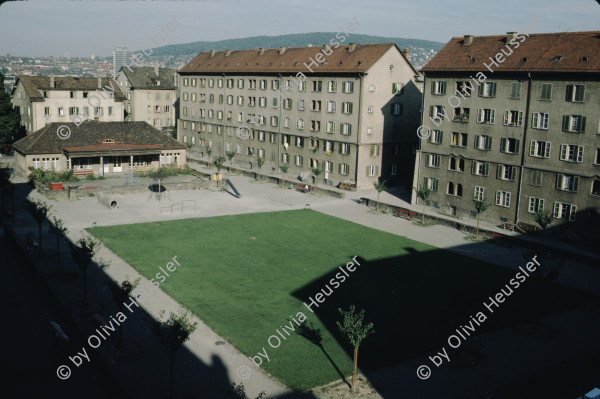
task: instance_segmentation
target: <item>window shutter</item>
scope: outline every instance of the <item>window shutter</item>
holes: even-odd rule
[[[573,93],[573,85],[567,85],[566,88],[566,92],[565,101],[570,102],[572,101]]]
[[[434,116],[434,107],[435,106],[431,105],[430,108],[429,116],[432,117]]]
[[[423,182],[424,187],[428,187],[428,182],[429,178],[428,177],[424,177],[424,184]]]
[[[577,207],[576,205],[572,205],[570,206],[569,219],[571,221],[575,221]]]
[[[553,217],[555,218],[559,218],[560,207],[560,203],[558,202],[554,202]]]
[[[556,189],[562,189],[563,185],[564,177],[565,176],[561,174],[557,174]]]
[[[501,205],[501,192],[498,190],[497,189],[496,196],[496,205]]]
[[[523,112],[521,111],[519,112],[518,113],[518,119],[517,124],[518,126],[522,126],[523,122]]]
[[[489,162],[486,162],[484,167],[484,176],[488,176],[489,174]]]
[[[497,173],[496,175],[497,179],[501,179],[502,178],[503,170],[503,165],[497,165]]]
[[[483,119],[483,109],[479,108],[478,110],[477,108],[477,121],[478,123],[482,123]]]
[[[518,167],[512,166],[511,169],[510,179],[511,181],[515,181],[516,180],[517,168]]]
[[[475,161],[472,161],[471,173],[474,174],[476,174],[477,164],[479,162]]]
[[[488,139],[488,141],[487,145],[486,150],[491,150],[492,144],[492,139],[494,139],[490,136]]]
[[[532,128],[536,128],[539,127],[538,121],[540,116],[540,114],[536,112],[534,112],[532,116]]]
[[[515,154],[519,154],[520,152],[520,140],[516,140],[515,143]]]
[[[544,201],[543,199],[539,199],[538,207],[538,211],[540,209],[544,209]]]
[[[506,143],[507,139],[505,138],[501,138],[501,145],[500,152],[506,152]]]
[[[474,148],[479,148],[480,140],[481,135],[480,137],[480,135],[476,135],[475,137],[474,144]]]
[[[432,81],[431,88],[431,94],[435,94],[435,91],[436,81]]]
[[[579,162],[579,163],[583,161],[583,157],[584,147],[582,146],[580,146],[578,147],[577,162]]]
[[[575,86],[580,88],[580,90],[575,90],[575,101],[580,102],[584,102],[585,92],[585,85],[579,85]]]
[[[531,140],[530,146],[530,150],[529,154],[530,156],[534,156],[535,152],[535,143],[537,143],[533,140]]]
[[[438,139],[437,143],[441,143],[440,144],[442,143],[443,135],[443,131],[439,131]]]
[[[563,117],[562,128],[563,131],[569,131],[569,117],[568,115],[564,115]]]
[[[545,158],[549,158],[550,156],[550,148],[551,144],[552,143],[549,142],[545,143],[545,155],[544,153]]]
[[[484,85],[480,85],[478,90],[478,94],[480,97],[483,96],[484,90]]]
[[[494,124],[495,122],[495,110],[493,109],[491,110],[490,111],[490,124]]]
[[[577,192],[579,183],[579,176],[574,176],[573,181],[573,185],[572,190],[573,192]]]
[[[437,192],[438,188],[438,179],[433,179],[433,190],[431,191]]]
[[[504,120],[503,124],[506,125],[510,124],[509,123],[509,119],[510,111],[509,112],[508,110],[504,112]]]
[[[583,133],[585,132],[586,118],[587,117],[582,117],[581,122],[580,128],[579,132]]]
[[[490,95],[491,97],[495,97],[496,95],[496,84],[495,82],[491,84],[491,91]]]

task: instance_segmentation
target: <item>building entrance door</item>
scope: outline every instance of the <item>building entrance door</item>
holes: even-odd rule
[[[113,168],[113,172],[122,172],[122,158],[119,156],[115,157],[114,156]]]

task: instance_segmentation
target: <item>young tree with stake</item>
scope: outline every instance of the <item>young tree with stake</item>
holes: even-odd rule
[[[42,252],[42,227],[43,223],[52,207],[48,205],[45,201],[37,200],[30,200],[32,199],[26,201],[26,208],[37,223],[39,231],[39,251]]]
[[[91,237],[84,237],[86,238],[81,238],[74,244],[70,244],[71,253],[74,260],[77,265],[83,273],[83,298],[84,303],[87,303],[87,272],[89,264],[98,249],[100,242]]]
[[[425,213],[426,201],[428,200],[431,193],[431,189],[427,188],[419,188],[421,189],[414,188],[416,192],[418,198],[422,200],[423,204],[422,225],[425,225]]]
[[[491,204],[487,202],[487,198],[482,199],[484,200],[480,200],[474,199],[476,211],[477,213],[477,222],[476,235],[476,239],[479,239],[479,228],[480,214],[486,211]]]
[[[208,158],[208,162],[207,167],[210,167],[210,159],[212,152],[212,147],[211,149],[210,145],[206,145],[205,148],[205,150],[207,154]]]
[[[380,209],[379,205],[380,193],[386,189],[385,182],[386,184],[386,180],[384,180],[380,182],[374,182],[373,185],[377,192],[377,207],[376,209],[378,213]]]
[[[315,177],[315,193],[316,193],[318,186],[318,176],[322,174],[323,170],[318,168],[313,168],[312,171]]]
[[[282,184],[285,180],[285,176],[288,171],[289,167],[288,165],[282,165],[281,164],[280,169],[282,172],[284,177],[282,179]]]
[[[126,279],[120,284],[116,281],[112,282],[108,281],[107,283],[110,287],[113,297],[119,308],[119,311],[122,312],[124,307],[125,302],[129,300],[131,292],[137,287],[141,279],[139,278],[132,282],[129,281],[127,276]],[[119,332],[118,345],[122,347],[123,331],[123,323],[119,327]]]
[[[58,219],[54,215],[53,219],[55,224],[50,224],[50,229],[56,236],[57,258],[57,275],[61,274],[60,273],[60,240],[68,233],[68,228],[64,225],[62,220]]]
[[[259,157],[257,158],[258,174],[258,179],[256,180],[260,180],[260,177],[261,169],[265,162],[265,159],[263,157]]]
[[[226,155],[228,159],[230,164],[229,167],[229,173],[231,173],[232,169],[232,163],[234,156],[235,158],[236,152],[234,151],[228,151],[227,150]]]

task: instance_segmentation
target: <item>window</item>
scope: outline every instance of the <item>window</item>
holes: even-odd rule
[[[260,82],[259,86],[261,90],[266,90],[267,88],[267,80],[265,79],[261,79]]]
[[[210,119],[214,118],[214,110],[210,109],[208,111],[208,118],[212,118]]]
[[[456,107],[458,108],[454,108],[454,112],[453,121],[462,122],[468,122],[470,114],[470,108],[466,108]]]
[[[462,197],[462,185],[460,184],[456,184],[452,182],[448,182],[447,188],[447,192],[446,193],[453,196]]]
[[[283,122],[283,127],[288,128],[290,127],[290,118],[286,116],[285,115]]]
[[[103,116],[103,107],[94,107],[94,116]]]
[[[541,187],[542,186],[543,176],[543,172],[539,170],[531,170],[530,177],[530,185],[535,186]]]
[[[374,144],[370,146],[370,156],[378,156],[379,154],[379,145],[375,144]]]
[[[345,114],[351,114],[352,112],[352,105],[354,105],[350,102],[343,102],[342,105],[342,112]]]
[[[429,113],[432,118],[438,117],[438,116],[442,118],[442,119],[446,117],[445,110],[443,106],[439,105],[433,105],[431,106],[430,107],[430,111]]]
[[[523,120],[523,113],[524,112],[520,111],[507,110],[504,114],[504,125],[507,126],[522,126]]]
[[[306,87],[307,85],[306,81],[301,81],[298,88],[298,91],[302,92],[306,91]]]
[[[471,94],[473,87],[472,83],[468,81],[457,81],[456,84],[456,93],[460,95],[461,94],[465,96],[471,96]]]
[[[227,88],[231,89],[234,88],[234,79],[227,79]]]
[[[563,117],[562,130],[566,132],[572,132],[583,133],[585,132],[586,118],[580,115],[564,115]]]
[[[481,109],[481,108],[477,110],[477,123],[486,124],[494,124],[495,120],[495,110],[493,109]]]
[[[475,138],[475,148],[480,150],[484,150],[488,151],[491,150],[492,142],[492,137],[487,135],[476,135]]]
[[[271,122],[270,120],[271,126],[276,127],[277,127],[279,123],[278,122],[278,117],[276,116],[271,116]]]
[[[548,128],[549,118],[549,114],[547,113],[542,113],[534,112],[532,116],[532,128],[538,129],[542,129],[547,130]]]
[[[403,88],[403,84],[401,83],[393,83],[392,86],[392,94],[398,94],[402,93]]]
[[[351,124],[347,123],[342,123],[341,126],[341,134],[346,135],[350,135],[351,133]]]
[[[312,91],[315,92],[321,92],[322,90],[322,81],[313,81],[312,84]]]
[[[331,141],[325,141],[325,144],[324,149],[328,154],[329,156],[331,152],[332,152],[334,147],[333,146],[333,142]]]
[[[50,107],[45,107],[44,110],[44,115],[49,116],[50,114]]]
[[[550,154],[551,143],[549,142],[531,140],[530,149],[529,155],[534,157],[545,158],[549,158]]]
[[[451,146],[467,147],[467,139],[468,137],[466,133],[462,133],[452,132],[451,142]]]
[[[394,116],[398,116],[402,115],[403,109],[403,104],[393,104],[392,107],[392,113]]]
[[[316,132],[320,131],[320,121],[311,120],[311,131],[315,131]]]
[[[221,104],[223,104],[224,100],[224,95],[220,94],[222,95],[219,95],[218,103]]]
[[[540,100],[549,101],[551,100],[552,94],[552,83],[542,83],[541,85]]]
[[[79,108],[77,107],[69,107],[69,115],[79,115]]]
[[[600,196],[600,180],[598,179],[594,179],[592,182],[591,191],[590,195],[596,196]]]
[[[483,82],[479,87],[479,96],[482,97],[495,97],[496,95],[496,83],[494,82]]]
[[[259,97],[259,107],[265,108],[267,105],[267,98],[265,97]]]
[[[561,144],[560,155],[560,160],[571,162],[575,162],[579,163],[583,162],[584,147],[582,146],[566,144]]]
[[[575,192],[578,190],[579,178],[578,176],[562,174],[557,174],[556,189],[564,191]]]
[[[371,176],[369,177],[376,176],[378,173],[378,166],[374,165],[370,165],[368,166],[367,167],[367,176]]]
[[[298,110],[303,111],[305,110],[305,101],[302,99],[298,101]]]
[[[439,168],[441,156],[440,155],[432,154],[427,154],[426,159],[426,166],[428,167],[435,168]]]
[[[295,158],[295,162],[296,166],[303,166],[303,157],[300,155],[296,155]]]
[[[473,160],[472,163],[471,173],[475,175],[484,176],[488,176],[489,174],[489,162],[485,162],[477,161]]]
[[[327,104],[327,112],[332,113],[336,111],[336,102],[334,101],[328,101]]]
[[[529,213],[536,213],[540,210],[544,210],[544,200],[539,198],[533,197],[529,197],[529,201],[528,210]]]
[[[297,121],[297,129],[304,129],[304,122],[302,118],[298,118]]]
[[[217,87],[219,88],[223,88],[223,78],[222,80],[221,78],[217,80]]]
[[[210,94],[209,97],[209,103],[212,103],[210,104],[214,103],[214,94]]]
[[[518,169],[516,166],[504,165],[498,165],[497,168],[497,179],[509,181],[515,181],[516,179]]]
[[[485,197],[484,196],[484,187],[476,186],[475,185],[474,194],[474,200],[477,201],[483,201]]]
[[[249,79],[249,89],[254,89],[252,90],[256,89],[257,84],[256,79]]]
[[[191,81],[191,85],[192,87],[196,87],[197,85],[197,80],[196,78],[192,78]]]
[[[274,144],[276,143],[276,139],[277,135],[276,133],[271,133],[270,136],[270,141],[273,145]]]
[[[345,155],[346,155],[350,153],[350,144],[348,143],[340,143],[340,154]]]
[[[64,108],[62,107],[58,107],[57,112],[58,116],[64,116]]]
[[[282,163],[287,164],[289,163],[289,157],[290,159],[289,155],[291,154],[285,153],[280,154],[282,155]]]
[[[290,98],[285,98],[287,99],[283,99],[282,104],[284,109],[291,110],[292,108],[292,99]]]
[[[238,154],[242,154],[242,145],[238,144],[236,146],[236,153]]]
[[[160,106],[154,106],[154,113],[160,113]]]
[[[446,81],[438,80],[434,80],[433,82],[432,80],[431,90],[431,94],[436,95],[442,95],[446,94]]]
[[[449,170],[460,172],[464,172],[465,166],[465,160],[461,158],[451,157],[450,156],[449,163]]]
[[[375,92],[376,90],[376,85],[368,85],[368,91],[371,92]]]
[[[217,113],[217,119],[222,120],[223,118],[223,112],[222,110],[218,110]]]
[[[265,156],[265,150],[263,149],[259,149],[258,157],[261,158],[263,158],[264,160]]]
[[[213,78],[209,78],[208,81],[208,86],[209,88],[213,88],[214,86],[214,80]]]
[[[328,81],[328,92],[333,93],[337,91],[337,81]]]
[[[495,204],[498,206],[509,208],[510,207],[511,193],[509,192],[502,191],[498,190],[497,192],[496,190],[496,199]]]
[[[347,164],[342,163],[340,164],[339,165],[339,173],[342,175],[348,175],[349,173],[349,165]]]
[[[327,172],[332,172],[333,170],[333,162],[331,161],[324,161],[324,170]]]
[[[343,90],[342,88],[343,93],[353,93],[354,82],[352,81],[347,81],[343,82]]]
[[[326,132],[329,133],[335,133],[335,122],[328,121],[326,125]]]
[[[245,79],[242,78],[238,79],[237,85],[238,89],[243,89],[244,87],[244,80]]]
[[[183,86],[187,87],[188,85],[189,78],[188,80],[188,78],[184,78],[183,81]]]
[[[510,97],[508,98],[515,99],[519,99],[521,98],[521,94],[522,82],[512,82],[511,85],[511,90]]]
[[[425,177],[424,180],[424,187],[431,190],[433,192],[437,192],[438,188],[438,179],[436,178]]]
[[[272,80],[271,83],[271,89],[274,90],[279,90],[279,80]]]
[[[559,219],[567,220],[571,221],[575,221],[576,215],[576,211],[577,207],[574,205],[565,203],[555,202],[554,201],[553,217]]]
[[[237,105],[242,106],[244,105],[244,97],[242,96],[238,96],[237,99]]]
[[[501,152],[509,154],[519,154],[520,150],[520,140],[519,140],[512,138],[501,138],[500,148],[500,152]]]
[[[233,103],[233,95],[228,95],[227,98],[227,104],[232,105]]]
[[[321,101],[317,100],[312,100],[312,104],[311,109],[313,111],[321,111]]]
[[[432,130],[431,134],[430,135],[427,139],[428,142],[432,144],[441,144],[442,142],[443,136],[443,132],[439,130]]]
[[[566,90],[565,101],[570,102],[584,102],[585,94],[585,85],[581,84],[574,84],[572,85],[567,85]]]

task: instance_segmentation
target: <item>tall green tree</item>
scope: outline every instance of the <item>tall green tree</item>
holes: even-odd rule
[[[43,223],[46,219],[48,214],[52,207],[52,206],[47,204],[45,201],[40,200],[28,199],[25,204],[28,211],[34,219],[38,225],[39,235],[39,251],[42,252],[42,227]]]
[[[365,311],[364,309],[356,313],[356,308],[352,304],[347,312],[338,307],[338,310],[343,318],[342,323],[336,322],[339,329],[342,334],[346,339],[354,348],[354,362],[351,386],[352,393],[356,391],[356,381],[358,358],[358,350],[361,343],[367,336],[374,333],[373,327],[373,323],[365,323],[364,320]]]
[[[83,300],[86,305],[87,303],[87,273],[89,264],[100,246],[100,242],[91,237],[85,237],[79,239],[76,243],[70,244],[70,248],[73,259],[82,272],[83,276]]]
[[[431,189],[421,187],[423,188],[416,189],[418,188],[414,188],[416,192],[417,196],[423,203],[423,205],[422,224],[425,225],[425,210],[426,202],[429,198],[431,193]]]
[[[206,145],[205,148],[206,154],[207,152],[208,160],[207,167],[210,167],[210,157],[212,153],[212,147],[211,149],[210,145]]]
[[[544,240],[545,232],[547,227],[552,221],[552,214],[550,210],[546,210],[539,207],[537,212],[534,216],[534,218],[537,224],[541,227],[542,231],[542,241],[541,239],[542,250],[544,247]]]
[[[289,166],[285,164],[280,166],[280,170],[282,171],[284,178],[283,176],[282,182],[284,182],[286,173],[288,172]]]
[[[323,170],[318,168],[314,168],[313,167],[312,172],[315,177],[315,193],[318,187],[318,176],[322,174]]]
[[[9,94],[4,89],[4,75],[0,73],[0,152],[4,152],[11,146],[14,141],[24,135],[24,130],[21,126],[21,119],[19,114],[16,109],[13,109],[11,98]]]
[[[258,174],[258,179],[256,180],[260,180],[260,175],[261,169],[265,162],[265,159],[261,157],[259,157],[257,158]]]
[[[232,167],[232,163],[234,156],[235,158],[236,152],[234,151],[228,151],[227,150],[226,155],[228,159],[230,164],[229,167],[229,173],[231,173]]]
[[[486,211],[491,204],[487,202],[487,198],[482,199],[484,200],[480,200],[474,199],[475,206],[477,214],[477,220],[476,237],[478,240],[479,236],[479,230],[480,214]]]
[[[60,268],[61,264],[60,257],[60,240],[68,233],[68,228],[64,224],[62,220],[58,219],[54,215],[53,219],[54,223],[50,225],[50,230],[54,233],[56,237],[57,257],[57,275],[61,274],[60,273]]]
[[[173,372],[175,357],[177,352],[185,342],[189,340],[191,334],[196,330],[198,323],[193,321],[192,316],[186,311],[182,309],[177,313],[170,312],[170,317],[165,321],[161,321],[165,311],[161,311],[159,320],[153,320],[152,330],[166,349],[168,354],[170,375],[169,398],[173,398],[173,393],[174,377]]]
[[[373,185],[377,192],[377,205],[376,209],[378,213],[379,211],[380,197],[380,193],[386,189],[385,182],[386,184],[386,180],[384,180],[380,182],[374,182]]]

